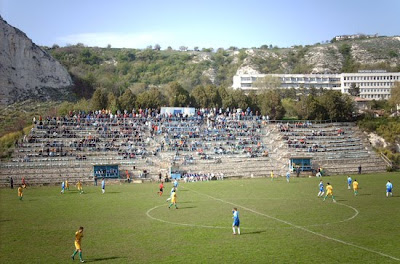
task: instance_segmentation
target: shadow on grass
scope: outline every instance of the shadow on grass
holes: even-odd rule
[[[105,194],[113,194],[122,193],[120,192],[115,192],[117,191],[109,192],[106,191]]]
[[[180,209],[187,209],[198,208],[195,206],[188,206],[184,207],[177,207]]]
[[[338,199],[335,201],[340,202],[344,202],[348,200],[343,199]]]
[[[260,230],[256,231],[248,232],[241,233],[241,235],[249,235],[260,234],[266,232],[266,230]]]
[[[368,193],[365,193],[361,194],[356,195],[358,196],[369,196],[372,194]]]
[[[103,261],[110,260],[119,259],[123,257],[112,256],[114,257],[95,258],[93,259],[85,259],[85,262],[92,262]]]
[[[68,190],[70,191],[65,191],[64,194],[75,194],[80,192],[76,190]]]

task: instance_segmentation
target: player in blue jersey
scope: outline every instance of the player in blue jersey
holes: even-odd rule
[[[173,183],[173,185],[175,189],[175,192],[177,190],[178,186],[178,181],[175,179]]]
[[[65,183],[66,182],[62,181],[61,186],[62,190],[61,188],[61,194],[64,194],[65,190]]]
[[[318,197],[323,197],[324,193],[325,193],[324,190],[324,185],[322,180],[320,180],[319,186],[319,190]]]
[[[236,232],[235,227],[237,227],[237,234],[241,235],[240,234],[240,227],[239,212],[238,213],[237,208],[233,208],[233,212],[232,210],[233,216],[233,222],[232,227],[233,231],[233,235],[236,235]]]
[[[392,192],[393,186],[391,182],[390,181],[389,179],[388,182],[386,184],[386,195],[388,198],[390,193],[390,196],[393,196]]]
[[[290,182],[290,172],[289,170],[286,174],[286,178],[287,182]]]
[[[348,188],[350,191],[351,188],[352,180],[351,176],[348,176],[347,179]]]
[[[102,191],[102,194],[106,193],[105,192],[105,180],[103,176],[101,184]]]

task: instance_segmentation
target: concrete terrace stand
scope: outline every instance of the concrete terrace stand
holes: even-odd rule
[[[302,158],[302,175],[309,171],[310,167],[323,168],[325,175],[348,174],[356,174],[361,164],[363,173],[386,172],[386,163],[374,151],[362,132],[352,123],[341,122],[279,121],[263,120],[254,116],[240,117],[219,116],[208,119],[196,117],[184,118],[179,117],[167,118],[142,117],[138,118],[76,118],[50,119],[34,125],[29,135],[17,145],[10,160],[0,162],[0,186],[9,186],[9,177],[13,177],[14,183],[18,183],[24,175],[29,185],[51,185],[58,184],[67,178],[72,183],[79,181],[92,185],[97,166],[118,166],[118,172],[112,176],[124,183],[126,171],[130,176],[132,181],[158,180],[159,172],[164,177],[172,164],[182,172],[223,174],[225,178],[268,177],[273,169],[275,176],[284,176],[290,167],[289,161],[296,163],[298,158]],[[106,172],[97,177],[108,177],[112,174]],[[146,180],[138,177],[146,170]],[[150,124],[157,126],[156,130],[151,128]],[[118,179],[121,170],[123,179]]]

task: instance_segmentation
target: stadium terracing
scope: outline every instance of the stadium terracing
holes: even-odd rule
[[[384,172],[387,165],[380,155],[374,152],[364,134],[352,123],[343,122],[277,121],[268,120],[260,116],[244,115],[209,115],[189,116],[118,116],[114,115],[53,117],[37,121],[28,135],[15,144],[15,149],[11,159],[1,163],[0,186],[7,186],[10,177],[17,181],[23,177],[32,185],[43,185],[58,184],[67,178],[71,182],[75,182],[79,179],[85,183],[93,182],[95,165],[114,164],[119,166],[120,178],[115,181],[124,181],[127,172],[133,179],[141,180],[158,179],[160,172],[163,176],[169,173],[171,168],[183,172],[223,174],[225,178],[260,177],[269,177],[271,170],[276,175],[285,175],[289,168],[296,175],[296,164],[290,164],[290,160],[308,159],[313,162],[308,166],[302,165],[300,176],[314,175],[321,167],[325,175],[353,174],[358,172],[358,167],[362,166],[362,173]]]

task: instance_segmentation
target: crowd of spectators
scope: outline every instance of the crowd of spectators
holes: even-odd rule
[[[245,110],[237,109],[209,109],[205,108],[197,109],[193,115],[179,113],[173,114],[161,114],[159,109],[148,109],[134,109],[130,111],[118,111],[114,114],[107,110],[100,110],[87,112],[81,111],[70,111],[67,115],[61,116],[33,117],[33,123],[34,127],[29,135],[25,136],[23,140],[16,141],[15,145],[19,148],[21,160],[28,162],[37,157],[73,157],[77,160],[85,160],[101,152],[111,152],[116,153],[120,159],[147,159],[153,156],[157,156],[162,152],[168,151],[176,153],[175,157],[179,157],[179,152],[187,152],[185,158],[181,159],[184,164],[194,164],[196,159],[214,159],[216,163],[221,161],[220,156],[229,155],[245,154],[249,157],[265,156],[268,151],[261,139],[261,128],[269,121],[269,117],[261,116],[249,108]]]
[[[221,173],[204,173],[202,172],[196,173],[188,172],[190,173],[185,173],[183,174],[183,178],[185,182],[194,182],[207,181],[218,180],[222,180],[224,179],[224,175],[221,171]]]

